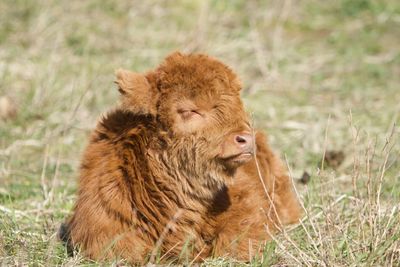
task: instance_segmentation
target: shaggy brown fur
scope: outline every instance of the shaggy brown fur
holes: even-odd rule
[[[121,96],[121,105],[102,118],[92,135],[82,161],[78,197],[72,216],[63,227],[61,237],[74,247],[78,246],[90,258],[97,260],[123,258],[133,263],[142,263],[158,254],[168,260],[187,258],[198,260],[211,256],[228,256],[247,261],[256,254],[260,244],[269,238],[268,234],[277,230],[283,224],[296,222],[300,215],[300,209],[287,175],[278,158],[274,156],[261,133],[253,137],[240,97],[241,84],[235,74],[221,62],[205,55],[173,53],[156,69],[145,74],[140,74],[122,70],[117,72],[117,82]]]

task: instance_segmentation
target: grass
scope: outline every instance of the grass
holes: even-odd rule
[[[306,185],[295,183],[305,208],[305,216],[301,224],[288,228],[267,245],[263,257],[254,260],[248,265],[347,266],[398,266],[400,261],[400,144],[399,140],[400,90],[400,5],[397,0],[279,1],[134,1],[60,1],[6,0],[0,2],[0,96],[7,96],[16,102],[19,114],[13,119],[0,122],[0,265],[97,265],[79,256],[68,258],[65,248],[56,240],[56,229],[70,211],[74,202],[79,158],[97,118],[117,101],[118,94],[113,83],[113,71],[120,67],[140,71],[156,66],[167,54],[175,50],[206,52],[223,60],[237,71],[244,83],[243,97],[248,111],[252,113],[257,127],[266,130],[271,144],[287,163],[293,178],[299,178],[304,170],[311,174],[311,182]],[[343,151],[346,159],[337,169],[321,164],[324,153],[331,150]],[[227,258],[208,260],[208,266],[228,266],[236,263]]]

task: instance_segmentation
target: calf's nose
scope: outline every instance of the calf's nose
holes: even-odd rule
[[[250,133],[246,132],[244,132],[234,136],[234,141],[236,145],[236,146],[240,148],[242,152],[247,153],[247,152],[249,153],[253,152],[253,147],[254,149],[253,142],[254,144],[253,137]]]

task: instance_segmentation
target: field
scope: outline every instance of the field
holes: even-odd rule
[[[236,70],[244,84],[243,99],[256,127],[268,133],[270,143],[286,163],[305,209],[303,221],[298,225],[288,227],[268,244],[262,257],[251,260],[249,266],[400,266],[400,2],[396,0],[371,1],[367,0],[307,1],[282,0],[266,1],[188,1],[100,1],[2,0],[0,4],[0,96],[16,110],[16,116],[4,115],[0,122],[0,266],[97,265],[77,255],[70,258],[55,236],[59,225],[71,211],[75,198],[80,155],[99,116],[118,101],[118,91],[113,83],[115,69],[122,67],[140,72],[156,66],[167,54],[176,50],[188,52],[205,52],[219,58]],[[228,258],[209,259],[204,266],[222,266],[241,265]],[[305,171],[311,175],[310,180],[303,184],[299,179]],[[331,160],[333,152],[340,156]]]

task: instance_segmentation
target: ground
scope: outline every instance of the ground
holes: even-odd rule
[[[6,0],[0,2],[0,97],[15,105],[17,116],[0,118],[0,265],[97,265],[78,256],[70,258],[56,237],[57,228],[74,204],[80,155],[97,118],[117,101],[118,93],[113,83],[115,69],[122,67],[137,71],[144,71],[155,66],[169,53],[176,50],[206,52],[226,62],[242,77],[244,88],[242,95],[248,112],[252,114],[254,126],[268,133],[270,143],[286,163],[305,209],[305,215],[301,224],[288,228],[268,244],[262,257],[253,260],[249,265],[348,266],[398,266],[400,261],[400,127],[400,4],[398,0],[272,1],[96,1]],[[339,164],[321,160],[333,151],[342,153],[344,160]],[[229,266],[233,262],[228,257],[206,261],[206,266]],[[305,170],[312,176],[306,185],[298,181]]]

